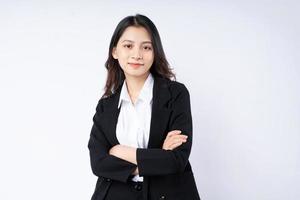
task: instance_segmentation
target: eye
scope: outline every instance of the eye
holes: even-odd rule
[[[147,50],[152,50],[151,46],[144,46],[144,49]]]
[[[130,44],[125,44],[124,46],[125,48],[129,48],[129,49],[133,46]]]

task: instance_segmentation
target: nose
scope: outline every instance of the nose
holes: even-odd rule
[[[142,59],[142,55],[140,49],[139,48],[135,48],[133,52],[132,53],[132,58],[138,60],[138,59]]]

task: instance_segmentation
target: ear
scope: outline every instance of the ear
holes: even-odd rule
[[[118,59],[118,57],[116,51],[116,47],[113,47],[112,51],[112,55],[114,59]]]

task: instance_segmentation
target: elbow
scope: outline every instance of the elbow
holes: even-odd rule
[[[101,165],[102,167],[102,162],[103,158],[98,158],[96,159],[91,159],[90,163],[92,172],[94,175],[99,177],[103,175],[101,175],[102,173],[100,172],[104,171],[100,168],[102,168]]]
[[[189,155],[183,154],[184,153],[174,151],[173,154],[175,158],[174,159],[174,166],[176,166],[176,171],[177,173],[181,173],[185,171],[188,161],[188,159]]]
[[[185,163],[181,163],[177,165],[177,172],[180,173],[184,172],[186,167],[187,162],[183,162]]]
[[[177,169],[176,172],[177,173],[181,173],[185,171],[188,161],[177,161],[176,164],[177,167],[175,168]]]
[[[99,176],[99,171],[96,163],[95,162],[91,162],[91,168],[92,172],[95,176]]]

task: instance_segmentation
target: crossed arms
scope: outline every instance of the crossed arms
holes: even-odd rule
[[[91,132],[88,145],[92,170],[95,175],[113,179],[123,182],[126,182],[130,175],[134,175],[138,174],[142,176],[163,175],[181,172],[185,169],[191,149],[192,141],[192,123],[189,94],[187,89],[184,86],[174,102],[173,111],[170,117],[170,129],[174,131],[169,131],[163,143],[160,148],[150,148],[148,149],[136,148],[119,144],[111,147],[102,130],[99,120],[97,120],[98,113],[96,112],[93,119],[94,123]],[[179,129],[184,134],[180,134]],[[187,138],[184,136],[188,136],[188,141]],[[166,133],[160,133],[163,135]]]

